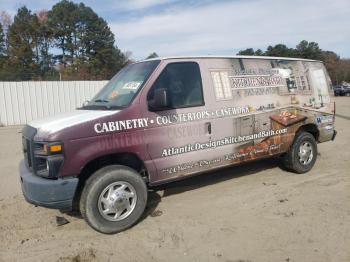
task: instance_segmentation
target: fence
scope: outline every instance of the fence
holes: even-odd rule
[[[82,105],[84,101],[91,99],[108,81],[42,81],[32,82],[0,82],[0,125],[17,125],[24,124],[34,119],[50,116],[63,112],[68,112]]]

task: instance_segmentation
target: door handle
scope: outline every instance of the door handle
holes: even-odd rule
[[[211,122],[207,122],[206,125],[206,127],[208,134],[211,134],[212,132]]]

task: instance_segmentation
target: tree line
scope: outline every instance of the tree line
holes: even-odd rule
[[[323,61],[327,69],[333,84],[341,84],[344,82],[350,83],[350,59],[341,59],[336,53],[332,51],[322,50],[316,42],[310,42],[303,40],[294,48],[290,48],[283,44],[278,44],[274,46],[268,46],[265,51],[259,49],[255,50],[252,48],[248,48],[240,51],[236,54],[239,55],[264,56],[290,57],[310,59]]]
[[[96,80],[109,79],[124,66],[130,62],[130,52],[122,53],[115,43],[115,37],[105,20],[97,15],[91,8],[81,3],[76,3],[66,0],[61,0],[49,10],[40,10],[34,13],[25,6],[18,9],[13,19],[5,12],[0,12],[0,81],[56,80]],[[297,57],[324,61],[334,85],[345,81],[350,83],[350,59],[341,59],[335,52],[322,50],[317,43],[303,40],[294,48],[290,48],[283,44],[278,44],[274,46],[268,46],[265,50],[249,48],[239,51],[238,55]],[[153,52],[147,58],[159,57],[157,53]]]
[[[128,62],[127,57],[118,48],[115,43],[115,38],[106,21],[100,17],[90,8],[81,3],[77,4],[66,0],[62,0],[53,6],[51,10],[42,10],[34,13],[25,6],[19,8],[12,22],[9,15],[3,11],[0,15],[0,80],[5,81],[50,80],[90,80],[109,79]]]

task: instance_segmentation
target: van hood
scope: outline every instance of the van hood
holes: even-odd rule
[[[27,124],[37,129],[37,136],[42,137],[50,135],[62,130],[66,128],[89,122],[97,119],[118,113],[121,110],[75,110],[71,112],[58,114],[52,117],[45,118],[32,121]]]

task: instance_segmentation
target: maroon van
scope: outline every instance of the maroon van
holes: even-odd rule
[[[334,104],[329,91],[331,87],[329,77],[321,61],[287,58],[237,56],[233,57],[177,57],[147,60],[129,65],[112,78],[92,100],[74,111],[45,119],[33,121],[24,127],[22,136],[24,157],[20,164],[20,175],[23,194],[27,201],[35,205],[64,210],[78,207],[89,226],[102,233],[116,233],[132,226],[139,220],[147,204],[147,193],[149,187],[247,161],[279,155],[287,169],[297,173],[305,173],[313,167],[317,156],[317,144],[334,139],[336,132],[334,128]]]

